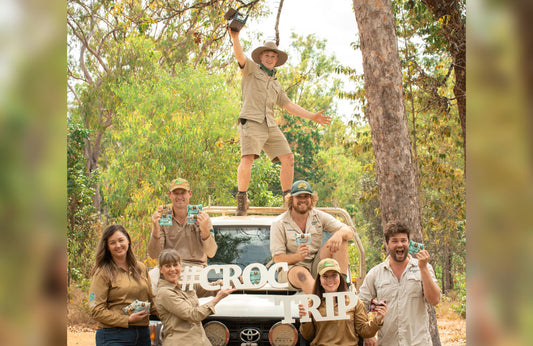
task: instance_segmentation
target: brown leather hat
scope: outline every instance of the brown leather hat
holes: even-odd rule
[[[273,42],[265,42],[263,46],[257,47],[252,53],[252,60],[259,64],[261,63],[260,57],[261,55],[264,51],[273,51],[277,53],[278,55],[278,60],[275,66],[276,67],[283,65],[286,62],[288,57],[287,53],[284,52],[278,49],[276,44]]]

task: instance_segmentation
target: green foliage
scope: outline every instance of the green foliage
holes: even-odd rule
[[[130,233],[137,256],[144,260],[150,231],[150,216],[158,205],[168,203],[167,183],[178,175],[188,179],[194,188],[191,203],[235,205],[236,176],[240,155],[236,119],[240,111],[240,91],[222,17],[225,10],[237,2],[200,3],[196,2],[154,2],[142,7],[139,2],[129,2],[68,0],[69,39],[69,79],[75,100],[69,107],[68,158],[68,243],[70,276],[79,282],[88,275],[100,224],[95,215],[123,224]],[[277,109],[276,115],[295,155],[295,179],[305,179],[311,182],[318,193],[320,206],[336,205],[347,208],[365,245],[368,269],[383,260],[384,254],[379,199],[370,131],[364,117],[366,107],[362,73],[338,65],[334,55],[325,52],[325,43],[314,36],[301,37],[293,34],[289,51],[290,61],[279,70],[278,78],[292,101],[313,112],[325,109],[328,115],[335,115],[334,99],[340,97],[356,100],[353,119],[345,124],[337,118],[326,128]],[[451,270],[457,279],[464,269],[465,225],[463,149],[451,90],[453,81],[449,73],[450,60],[446,53],[436,24],[422,4],[403,1],[394,3],[404,72],[404,88],[415,156],[418,167],[424,236],[436,267],[443,268],[450,255],[442,250],[449,248],[453,257]],[[249,196],[254,206],[282,205],[278,164],[273,164],[263,154],[253,165]],[[338,73],[346,74],[357,89],[354,93],[343,93]],[[251,15],[264,13],[263,3],[254,3]],[[354,247],[350,251],[352,263],[356,265],[357,253]],[[77,60],[82,46],[83,59]]]
[[[179,67],[179,72],[173,77],[161,69],[155,68],[150,75],[130,76],[112,90],[120,102],[116,110],[117,116],[116,125],[109,129],[105,141],[106,149],[101,164],[106,168],[103,174],[105,206],[111,217],[118,220],[135,233],[131,237],[138,241],[140,255],[148,238],[150,230],[149,216],[157,206],[167,202],[168,182],[177,177],[183,177],[189,180],[193,189],[192,202],[207,204],[211,194],[213,203],[229,204],[236,179],[236,169],[240,154],[236,135],[235,118],[239,111],[228,95],[236,95],[236,90],[226,89],[223,76],[208,73],[203,68]]]
[[[441,35],[440,24],[426,8],[422,2],[402,1],[392,3],[395,14],[400,56],[404,77],[403,83],[405,96],[405,103],[413,146],[413,152],[418,171],[422,224],[426,246],[430,253],[435,267],[442,268],[446,288],[452,289],[451,276],[464,271],[465,257],[465,244],[464,239],[466,219],[465,202],[464,151],[457,112],[452,91],[454,81],[450,74],[451,60],[446,49],[448,44]],[[362,172],[360,183],[361,189],[358,193],[359,208],[356,217],[357,229],[364,231],[362,237],[367,246],[367,263],[371,266],[382,260],[384,252],[376,175],[370,153],[372,144],[360,113],[366,111],[365,94],[362,75],[347,67],[338,66],[335,72],[346,75],[357,87],[356,91],[351,93],[336,92],[340,97],[357,100],[354,120],[348,124],[356,129],[356,138],[348,138],[346,145],[354,145],[354,160],[361,162]]]
[[[278,78],[285,89],[290,100],[308,110],[314,112],[324,109],[326,114],[333,115],[336,109],[332,106],[334,92],[340,85],[340,80],[332,73],[337,62],[334,56],[328,56],[325,51],[325,41],[317,39],[313,34],[304,38],[293,33],[291,46],[295,51],[290,53],[291,61],[296,61],[297,65],[284,67]],[[321,143],[325,129],[313,122],[288,114],[284,110],[280,127],[284,133],[293,150],[295,161],[295,180],[302,179],[318,182],[322,179],[323,173],[316,160],[319,151],[323,149]]]
[[[96,243],[96,235],[93,226],[95,220],[94,215],[95,211],[92,205],[92,199],[95,194],[96,181],[98,177],[97,174],[88,175],[86,167],[86,161],[83,157],[83,153],[85,145],[84,142],[89,136],[89,131],[83,128],[75,122],[69,121],[68,125],[67,142],[67,194],[68,198],[67,211],[67,249],[69,254],[75,254],[75,256],[69,256],[68,270],[70,279],[81,282],[88,277],[93,263],[91,260],[94,254],[94,250]]]
[[[266,155],[262,153],[260,158],[255,160],[252,169],[252,175],[248,192],[249,198],[253,206],[279,206],[283,205],[279,180],[280,164],[272,164]]]
[[[453,309],[458,313],[464,318],[466,318],[466,272],[458,272],[455,277],[455,289],[457,293],[457,303],[453,305]]]

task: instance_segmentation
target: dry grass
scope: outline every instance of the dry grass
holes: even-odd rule
[[[88,294],[81,289],[75,287],[71,287],[69,297],[67,322],[68,328],[68,345],[90,346],[94,345],[94,332],[96,328],[96,324],[88,314],[87,300]],[[466,320],[454,311],[452,307],[454,302],[442,299],[436,308],[440,338],[442,346],[466,346]]]
[[[436,306],[437,322],[442,346],[461,346],[466,345],[466,320],[453,310],[452,306],[454,302],[442,299],[440,303]]]
[[[84,328],[92,330],[96,327],[96,322],[90,317],[88,307],[88,294],[83,290],[73,285],[69,289],[69,300],[67,306],[68,310],[67,317],[67,325],[78,329],[82,329]]]

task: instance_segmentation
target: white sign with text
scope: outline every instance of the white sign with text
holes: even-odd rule
[[[232,264],[228,265],[212,265],[204,268],[191,266],[183,267],[182,274],[180,280],[183,291],[188,287],[193,288],[195,284],[199,284],[206,290],[216,290],[235,287],[240,290],[251,289],[260,289],[268,283],[271,287],[280,288],[288,288],[288,282],[281,283],[276,280],[276,272],[281,271],[288,271],[288,264],[284,262],[273,264],[268,270],[263,264],[257,263],[253,263],[247,266],[243,270],[237,265]],[[312,315],[316,321],[338,320],[349,319],[349,316],[345,313],[356,305],[358,298],[353,292],[337,292],[333,293],[325,293],[324,296],[326,307],[326,315],[322,316],[318,310],[318,308],[321,302],[319,297],[311,294],[292,296],[274,296],[275,304],[283,306],[284,318],[281,323],[293,323],[296,321],[292,318],[290,306],[292,302],[303,305]],[[208,277],[210,272],[217,274],[222,273],[222,280],[215,282],[209,282]],[[301,318],[301,322],[308,322],[312,320],[308,314]],[[338,309],[336,314],[334,310],[335,302],[337,303]]]

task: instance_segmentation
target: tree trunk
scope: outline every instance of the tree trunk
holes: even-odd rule
[[[454,289],[453,274],[453,250],[450,246],[450,244],[446,244],[443,248],[442,259],[442,270],[441,285],[444,293],[448,293],[450,291]]]
[[[416,173],[412,153],[402,87],[402,74],[396,36],[394,17],[390,0],[374,0],[368,1],[354,0],[354,7],[359,30],[363,62],[366,97],[368,102],[366,115],[370,125],[374,152],[376,160],[376,165],[383,227],[389,220],[401,220],[411,227],[413,240],[421,241],[422,237],[418,191],[416,183]]]
[[[420,218],[420,207],[415,167],[412,155],[402,85],[402,74],[398,50],[394,16],[390,0],[353,0],[354,9],[359,31],[363,63],[367,108],[366,115],[370,126],[376,165],[382,221],[382,227],[390,220],[404,221],[412,230],[411,238],[417,242],[423,239]],[[430,332],[435,346],[440,344],[434,308],[428,304],[430,315]]]

